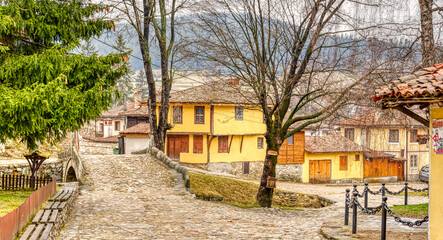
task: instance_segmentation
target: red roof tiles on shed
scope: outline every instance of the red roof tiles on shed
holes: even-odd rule
[[[149,134],[150,132],[150,124],[148,123],[140,123],[136,125],[120,132],[121,135],[132,134]]]
[[[433,97],[443,97],[443,63],[435,65],[432,67],[425,68],[410,75],[405,76],[391,82],[391,85],[383,86],[375,91],[375,95],[373,96],[373,100],[376,101],[382,100],[386,101],[407,100],[414,98]]]

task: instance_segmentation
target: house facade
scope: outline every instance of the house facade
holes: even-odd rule
[[[429,152],[430,156],[429,174],[429,190],[430,194],[429,205],[429,228],[428,235],[431,240],[443,239],[443,229],[440,224],[443,220],[443,192],[439,190],[443,189],[443,180],[441,177],[443,174],[443,138],[440,137],[443,131],[443,109],[442,105],[443,89],[443,63],[426,68],[412,74],[393,81],[388,85],[376,90],[373,100],[381,103],[382,107],[386,109],[396,108],[401,111],[406,115],[410,116],[429,128],[430,142]],[[410,107],[418,106],[422,109],[427,109],[429,112],[429,119],[416,114]]]
[[[167,131],[165,151],[170,158],[186,164],[198,164],[205,169],[237,174],[241,173],[248,174],[252,171],[260,171],[266,154],[266,145],[263,134],[266,130],[262,111],[251,102],[253,96],[248,92],[241,89],[237,82],[223,81],[215,81],[203,85],[172,93],[170,99],[170,108],[168,121],[171,125],[171,129]]]
[[[340,127],[341,135],[365,147],[374,151],[381,152],[393,155],[399,159],[401,158],[406,160],[405,169],[405,175],[409,181],[418,179],[419,170],[425,165],[429,164],[429,149],[427,141],[418,141],[424,139],[428,134],[428,128],[422,124],[396,110],[388,110],[384,111],[378,110],[369,110],[355,117],[334,122],[333,124]]]

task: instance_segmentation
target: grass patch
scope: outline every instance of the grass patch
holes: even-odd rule
[[[428,215],[428,203],[424,203],[426,204],[409,205],[403,206],[396,206],[390,207],[396,215],[407,217],[416,218],[422,218]]]
[[[33,191],[33,190],[26,191],[24,190],[13,191],[9,190],[0,190],[0,203],[1,201],[0,210],[0,217],[1,217],[7,214],[15,209],[21,205]]]
[[[196,196],[201,199],[211,201],[216,201],[243,208],[249,208],[260,207],[256,201],[256,197],[259,186],[258,184],[222,177],[193,173],[189,173],[191,188]],[[323,206],[318,197],[314,195],[294,193],[276,189],[274,193],[273,206],[287,210],[300,210],[299,207],[318,208]]]

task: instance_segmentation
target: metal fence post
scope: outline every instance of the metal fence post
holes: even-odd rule
[[[344,225],[348,225],[349,215],[349,209],[348,200],[350,196],[349,194],[350,190],[349,187],[347,190],[346,188],[346,193],[345,206],[345,210]],[[350,204],[350,201],[349,202]]]
[[[365,191],[364,202],[364,206],[366,210],[368,207],[368,184],[366,181],[364,191]]]
[[[357,184],[353,184],[353,192],[358,192],[357,188]]]
[[[409,183],[405,182],[405,194],[404,205],[408,205],[408,184]]]
[[[385,196],[383,196],[382,201],[383,199],[382,206],[382,217],[381,234],[381,240],[386,240],[386,220],[387,216],[386,211],[387,201],[387,197]]]
[[[357,199],[357,195],[358,195],[357,191],[354,191],[353,194],[354,198],[353,199],[354,203],[353,201],[353,211],[352,228],[352,234],[356,234],[357,232],[357,205],[356,203]]]
[[[382,183],[382,196],[385,196],[385,183]]]

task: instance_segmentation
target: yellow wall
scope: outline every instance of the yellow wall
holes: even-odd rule
[[[215,105],[214,108],[214,135],[243,134],[262,134],[266,132],[266,126],[263,122],[263,115],[262,111],[257,108],[253,109],[244,107],[243,110],[243,120],[235,120],[235,106],[227,106]]]
[[[242,150],[241,154],[240,151],[241,136],[237,135],[233,139],[229,153],[218,153],[218,139],[217,137],[212,140],[210,150],[210,162],[227,162],[250,161],[264,161],[266,154],[266,142],[264,142],[264,149],[257,149],[257,137],[263,137],[263,135],[254,135],[244,136]],[[228,141],[228,147],[230,141],[232,136],[229,136]]]
[[[210,105],[177,105],[183,107],[182,118],[182,124],[173,123],[173,108],[174,104],[171,104],[169,113],[168,122],[172,124],[173,128],[168,132],[201,132],[210,133]],[[205,106],[204,124],[195,124],[195,118],[194,107],[196,106]]]
[[[430,173],[430,206],[429,210],[430,214],[430,230],[429,235],[431,240],[443,239],[443,230],[442,226],[443,218],[443,177],[443,154],[435,154],[432,148],[430,150],[431,154]],[[430,124],[432,128],[432,124],[433,119],[443,119],[443,108],[435,107],[431,106],[430,116],[431,122]],[[429,142],[433,145],[433,140]]]
[[[331,160],[331,180],[343,179],[358,178],[363,178],[363,156],[361,152],[356,152],[354,153],[325,153],[315,154],[305,153],[305,163],[303,163],[303,175],[302,180],[305,184],[309,182],[309,160]],[[340,164],[340,156],[348,156],[348,170],[339,170]],[[359,161],[355,161],[355,155],[360,155]]]
[[[190,135],[189,138],[189,153],[180,153],[180,162],[195,163],[207,163],[207,135],[204,135],[203,138],[203,153],[193,153],[193,135]]]
[[[407,145],[407,155],[408,163],[407,165],[409,174],[418,174],[420,169],[425,165],[429,164],[429,151],[428,144],[410,143],[410,133],[409,129],[407,130],[408,134],[407,139],[407,143],[405,141],[405,133],[406,129],[403,127],[372,127],[368,129],[370,134],[369,143],[365,146],[375,151],[382,151],[391,154],[395,155],[397,157],[401,157],[401,150],[406,148],[406,143]],[[399,129],[399,143],[389,143],[389,129]],[[354,127],[354,142],[360,145],[364,142],[361,141],[362,129],[359,127]],[[418,166],[416,169],[412,168],[411,170],[409,161],[411,155],[418,155]],[[428,128],[412,128],[414,129],[418,129],[418,135],[428,135]],[[342,136],[346,136],[344,134],[345,128],[352,128],[350,127],[341,127],[341,132]]]

